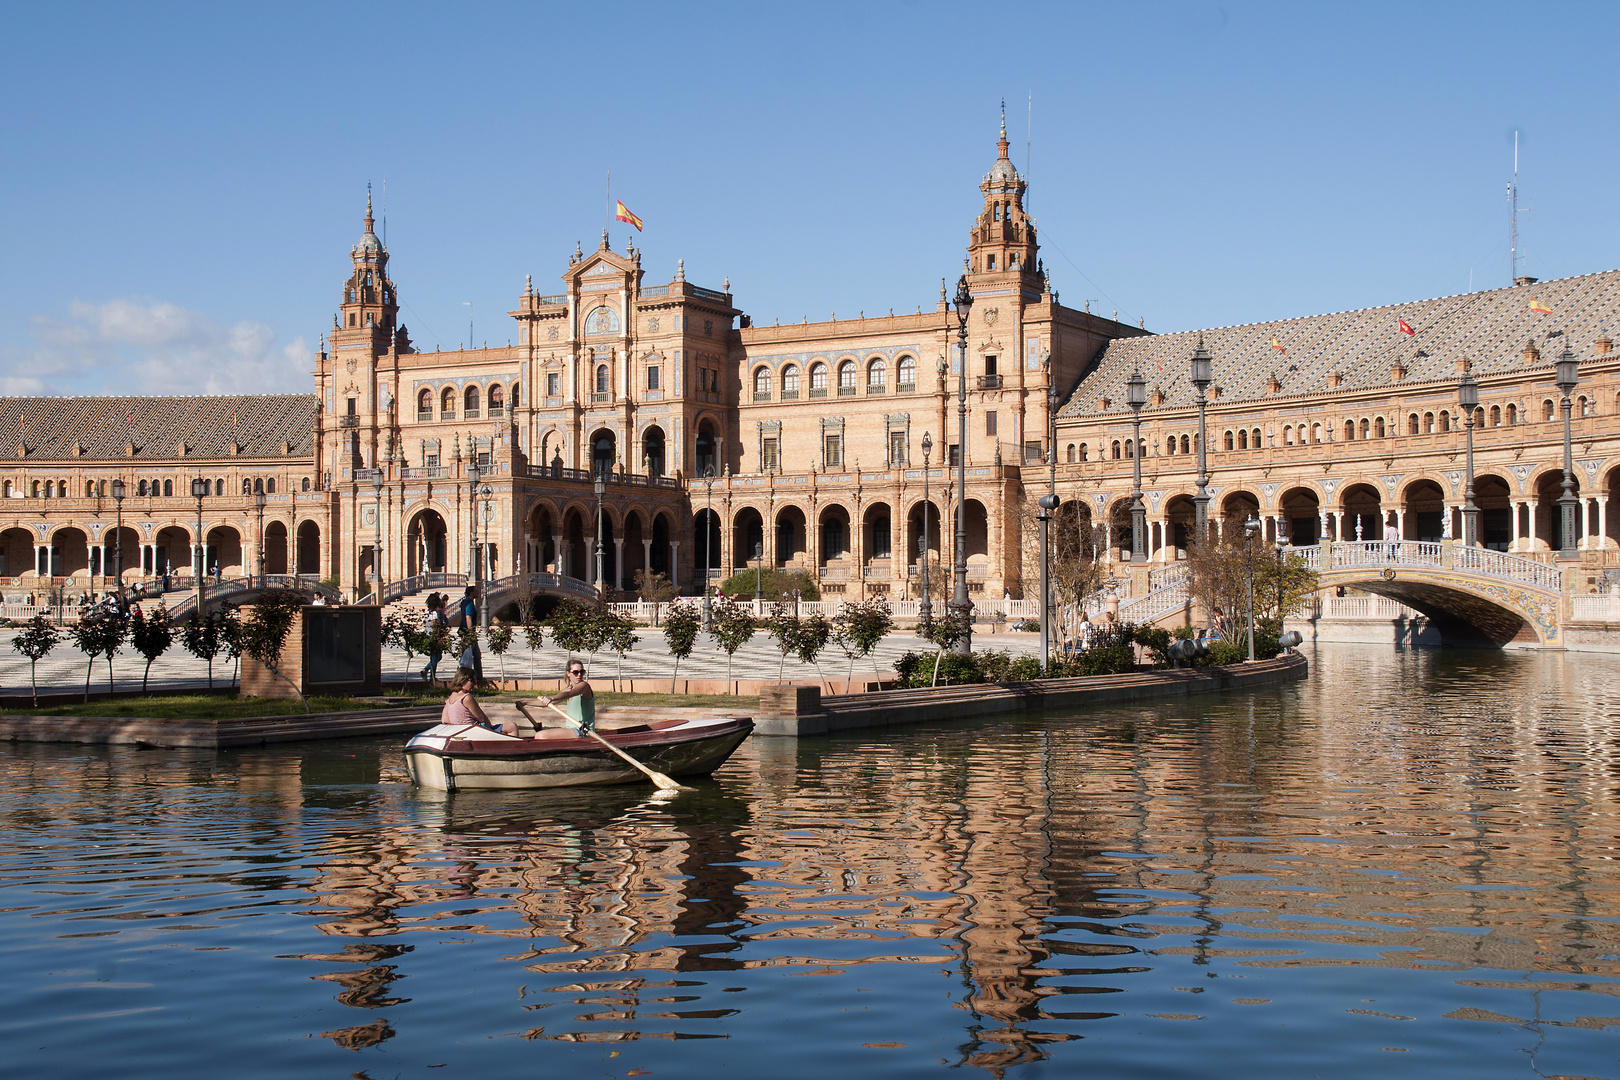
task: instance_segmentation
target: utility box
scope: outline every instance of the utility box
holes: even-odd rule
[[[279,676],[245,654],[241,658],[241,692],[243,696],[271,698],[296,698],[291,682],[306,696],[373,695],[381,694],[381,607],[369,606],[305,606],[299,609],[288,636],[279,666]],[[251,617],[251,608],[243,608],[243,618]]]

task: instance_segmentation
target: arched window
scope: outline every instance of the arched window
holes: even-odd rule
[[[456,415],[456,395],[454,389],[447,387],[442,391],[440,406],[440,418],[444,420],[454,419]]]
[[[489,415],[494,418],[504,412],[504,390],[498,383],[490,387],[488,398]]]
[[[1506,424],[1511,427],[1517,423],[1517,411],[1516,404],[1509,403],[1505,409]]]
[[[463,394],[464,408],[464,417],[470,419],[480,417],[481,401],[480,388],[474,384],[466,387]]]
[[[253,484],[255,494],[264,492],[264,483],[262,478],[256,478]]]
[[[610,372],[608,364],[598,364],[595,371],[595,392],[601,394],[608,393],[610,388]]]
[[[1262,447],[1261,434],[1260,429],[1256,428],[1251,431],[1251,448],[1258,449]]]
[[[909,356],[903,356],[899,359],[897,376],[898,382],[897,391],[904,392],[914,389],[916,381],[916,364],[915,359]]]
[[[1176,441],[1175,436],[1171,435],[1166,440],[1166,447],[1165,451],[1166,455],[1174,455],[1176,451]]]
[[[1448,410],[1442,410],[1439,415],[1439,428],[1442,433],[1451,432],[1451,416]]]
[[[1591,415],[1589,400],[1584,394],[1576,398],[1575,403],[1574,415],[1581,417],[1585,417]]]
[[[252,481],[248,478],[244,478],[242,481],[242,493],[245,495],[252,495]]]
[[[1346,441],[1352,441],[1355,437],[1355,424],[1353,420],[1346,420],[1344,427],[1344,437]]]
[[[1237,434],[1237,449],[1241,450],[1245,450],[1249,448],[1249,435],[1247,430],[1239,430]]]
[[[1491,427],[1500,426],[1501,422],[1501,411],[1500,406],[1491,406],[1489,414]]]
[[[301,491],[308,492],[311,488],[311,481],[307,476],[301,479]]]
[[[1079,447],[1079,459],[1082,463],[1088,461],[1088,444],[1082,443]]]
[[[1311,426],[1311,442],[1316,445],[1322,441],[1322,431],[1320,423],[1313,423]]]
[[[764,401],[770,399],[771,389],[771,373],[768,367],[761,366],[754,372],[753,389],[755,401]]]
[[[1181,454],[1187,454],[1191,452],[1190,437],[1187,435],[1181,435]]]
[[[838,370],[838,392],[840,396],[853,395],[856,391],[856,366],[853,361],[847,360],[840,363]]]
[[[1362,418],[1360,422],[1360,437],[1365,440],[1369,437],[1371,430],[1371,426],[1368,418]]]
[[[417,402],[418,420],[432,420],[433,410],[433,397],[431,389],[422,389],[418,395]]]
[[[1075,444],[1068,444],[1066,450],[1066,463],[1076,463],[1077,459],[1077,449]]]
[[[1386,433],[1385,420],[1381,417],[1377,417],[1374,422],[1374,434],[1376,438],[1384,438]]]
[[[520,384],[514,383],[511,388],[510,395],[510,408],[514,411],[520,407]]]
[[[874,359],[868,364],[867,373],[867,381],[868,393],[883,393],[886,389],[886,361],[880,357]]]
[[[810,369],[810,388],[809,392],[811,397],[825,397],[828,389],[828,377],[827,364],[820,362],[815,362]]]
[[[214,494],[217,496],[223,496],[225,493],[225,482],[223,478],[217,478],[214,485]]]
[[[1554,419],[1555,415],[1555,407],[1554,403],[1550,398],[1543,401],[1543,421],[1550,421]]]
[[[1294,445],[1293,428],[1289,425],[1285,425],[1283,429],[1283,446],[1289,446]]]
[[[93,481],[86,481],[85,494],[86,498],[95,496],[95,486]]]
[[[1130,440],[1125,440],[1125,457],[1128,459],[1133,458],[1135,454],[1135,446],[1134,442]]]
[[[163,480],[163,493],[165,497],[173,497],[173,480]]]
[[[274,494],[276,489],[276,483],[274,477],[266,479],[266,490],[267,494]]]
[[[1412,435],[1421,434],[1419,414],[1415,412],[1408,415],[1408,433]]]
[[[1425,412],[1423,415],[1422,428],[1424,434],[1431,434],[1435,432],[1435,418],[1433,412]]]
[[[137,485],[137,490],[136,494],[139,496],[146,496],[148,493],[148,486],[146,480],[140,480]]]
[[[797,367],[791,364],[784,367],[781,374],[782,400],[792,400],[798,398],[799,388],[799,373]]]
[[[1111,445],[1112,457],[1115,461],[1121,459],[1121,444],[1119,440],[1114,440]]]
[[[1476,407],[1474,419],[1476,427],[1484,428],[1485,424],[1485,411],[1482,406]]]
[[[1234,435],[1233,431],[1227,430],[1224,434],[1224,446],[1225,450],[1230,451],[1235,448]]]

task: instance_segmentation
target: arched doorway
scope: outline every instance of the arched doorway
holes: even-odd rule
[[[1475,503],[1479,510],[1479,540],[1482,546],[1493,550],[1507,552],[1511,546],[1513,538],[1511,490],[1507,481],[1499,476],[1488,474],[1475,476]]]
[[[1445,505],[1444,493],[1439,484],[1430,479],[1420,479],[1407,486],[1404,493],[1404,524],[1401,539],[1438,543],[1444,533],[1454,538],[1460,538],[1460,530],[1450,526],[1454,524],[1445,520],[1448,511]],[[1382,538],[1382,529],[1377,536],[1367,535],[1368,539]]]
[[[295,563],[292,571],[297,574],[320,575],[322,571],[320,527],[315,521],[306,520],[299,523],[296,530]]]
[[[919,501],[912,507],[908,516],[903,556],[906,564],[915,570],[920,564],[925,519],[927,525],[926,534],[929,560],[932,574],[932,567],[939,565],[943,548],[942,519],[938,506],[931,501],[927,503]]]
[[[591,467],[593,476],[605,476],[611,473],[617,460],[616,437],[613,432],[606,429],[598,429],[591,438]]]
[[[531,510],[527,527],[525,573],[544,572],[561,573],[561,568],[557,565],[556,536],[558,532],[556,519],[549,504],[539,504]]]
[[[807,566],[807,538],[804,513],[799,508],[790,506],[779,511],[776,520],[775,553],[775,565],[779,567]]]
[[[661,478],[665,473],[665,433],[661,427],[653,425],[644,432],[642,440],[642,470],[648,475]]]
[[[1352,541],[1374,541],[1383,539],[1384,523],[1379,492],[1371,484],[1360,483],[1349,486],[1343,493],[1341,504],[1343,508],[1342,535],[1337,539]]]
[[[624,591],[644,587],[639,580],[648,572],[651,554],[650,547],[644,541],[648,539],[642,515],[639,511],[632,511],[627,515],[623,530],[622,564],[618,587]]]
[[[870,571],[880,574],[890,566],[893,546],[892,519],[889,504],[882,502],[875,502],[868,505],[863,514],[864,566]]]
[[[1535,481],[1536,503],[1531,507],[1534,515],[1533,550],[1560,550],[1563,545],[1561,512],[1558,500],[1563,494],[1562,484],[1563,474],[1561,469],[1549,469],[1541,474]],[[1582,514],[1577,511],[1575,535],[1568,546],[1574,548],[1585,531],[1582,527]],[[1581,491],[1578,468],[1572,475],[1574,495],[1580,496]]]
[[[171,525],[158,530],[153,547],[153,562],[152,573],[159,576],[190,575],[192,562],[191,535],[186,529],[180,526]]]
[[[695,514],[693,520],[694,550],[694,581],[703,581],[721,567],[721,527],[719,515],[711,509],[705,508]]]
[[[204,566],[207,573],[222,578],[242,576],[244,564],[241,534],[232,526],[215,526],[206,533]]]
[[[1284,492],[1278,502],[1279,511],[1285,523],[1288,541],[1294,546],[1306,546],[1318,543],[1320,538],[1320,501],[1315,491],[1305,487],[1295,487]]]
[[[264,574],[285,575],[288,571],[288,534],[286,525],[279,521],[272,521],[265,525],[263,537]]]
[[[56,530],[50,537],[50,577],[70,577],[76,574],[87,573],[89,568],[89,558],[88,537],[79,528],[67,527]]]
[[[818,522],[820,546],[819,559],[824,576],[848,578],[847,557],[851,534],[848,510],[835,504],[822,509]]]
[[[1252,518],[1259,519],[1259,500],[1257,495],[1251,492],[1239,489],[1230,492],[1222,498],[1220,505],[1219,520],[1220,537],[1229,541],[1243,537],[1244,522]]]
[[[966,504],[966,556],[970,580],[982,581],[988,577],[990,571],[988,517],[986,507],[976,499],[969,499]]]
[[[445,573],[447,562],[447,527],[441,515],[432,509],[423,509],[412,517],[407,528],[407,569],[409,577],[425,573]]]
[[[29,529],[11,528],[0,532],[0,574],[16,578],[37,571],[35,536]]]
[[[124,580],[140,578],[142,549],[137,530],[128,526],[121,528],[109,530],[104,540],[106,565],[105,572],[108,576],[116,576]]]
[[[741,570],[753,565],[753,561],[764,554],[764,522],[761,514],[756,508],[748,507],[740,510],[734,515],[733,524],[732,550],[733,570]]]
[[[695,441],[694,476],[700,478],[711,475],[720,476],[720,467],[718,459],[719,442],[715,426],[711,420],[706,419],[699,422]]]
[[[1190,495],[1178,494],[1169,498],[1165,504],[1164,534],[1160,539],[1163,549],[1163,562],[1173,562],[1184,558],[1193,541],[1196,530],[1196,505]]]
[[[653,519],[652,530],[652,567],[655,574],[661,574],[671,581],[675,581],[675,574],[671,559],[672,555],[670,543],[672,538],[670,519],[667,514],[660,513]]]

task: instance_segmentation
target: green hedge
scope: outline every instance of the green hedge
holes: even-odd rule
[[[800,599],[806,601],[820,600],[819,588],[814,577],[806,571],[800,570],[788,571],[766,567],[761,577],[761,596],[765,602],[774,602],[779,600],[784,592],[790,594],[796,589],[800,590]],[[748,569],[734,574],[720,584],[721,593],[749,601],[754,597],[756,585],[756,570]]]

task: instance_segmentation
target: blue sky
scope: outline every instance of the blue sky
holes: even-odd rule
[[[1371,306],[1507,284],[1512,131],[1521,129],[1523,272],[1552,278],[1620,267],[1620,136],[1606,57],[1620,27],[1616,4],[725,4],[699,5],[6,5],[0,19],[7,56],[0,75],[0,393],[221,393],[307,389],[310,353],[336,307],[369,180],[386,203],[393,274],[419,347],[463,343],[471,300],[477,341],[505,343],[525,273],[551,291],[577,240],[593,249],[604,224],[605,181],[647,224],[636,240],[650,281],[666,280],[682,258],[690,281],[717,288],[728,275],[738,303],[760,322],[915,309],[958,272],[1005,97],[1015,162],[1024,169],[1032,94],[1031,199],[1047,264],[1061,297],[1164,332]]]

